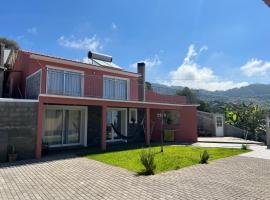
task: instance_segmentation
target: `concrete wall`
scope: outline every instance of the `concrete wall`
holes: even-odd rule
[[[198,136],[215,136],[215,127],[214,114],[205,112],[198,111],[197,116]]]
[[[7,150],[9,145],[14,145],[16,150],[18,154],[18,159],[25,159],[34,158],[35,154],[36,137],[37,129],[37,114],[38,102],[36,101],[17,100],[7,99],[0,99],[0,162],[5,162],[7,159]]]

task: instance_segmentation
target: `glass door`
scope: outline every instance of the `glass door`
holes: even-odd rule
[[[121,136],[119,135],[126,135],[127,120],[126,116],[127,117],[126,113],[127,113],[126,109],[119,109],[113,108],[115,109],[109,109],[107,112],[107,132],[106,137],[107,141],[117,141],[121,140]]]
[[[84,129],[82,128],[83,122],[85,119],[83,116],[84,113],[82,109],[78,108],[57,108],[51,107],[53,108],[46,109],[45,114],[44,126],[43,137],[43,143],[48,145],[51,146],[56,146],[79,145],[83,140],[81,139],[82,135]]]
[[[65,113],[65,122],[64,139],[63,144],[75,144],[80,143],[80,139],[81,119],[81,111],[79,110],[66,110]]]

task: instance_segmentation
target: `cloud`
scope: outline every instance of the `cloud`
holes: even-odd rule
[[[135,68],[137,67],[137,63],[140,62],[144,62],[146,66],[147,69],[151,69],[157,66],[161,65],[162,62],[161,61],[158,55],[156,54],[155,56],[151,58],[147,58],[145,59],[132,64],[131,63],[131,67]]]
[[[98,39],[95,34],[93,37],[86,37],[82,39],[75,38],[74,36],[69,37],[63,36],[62,36],[57,40],[59,44],[60,45],[64,47],[76,49],[85,50],[97,51],[102,50],[103,46],[101,44],[99,39]]]
[[[111,26],[113,30],[117,30],[118,29],[117,25],[113,22],[112,22]]]
[[[257,59],[251,59],[245,64],[241,67],[242,72],[248,77],[257,76],[263,76],[267,75],[268,70],[269,72],[270,66],[270,61],[268,61],[268,62]]]
[[[37,34],[37,28],[35,27],[31,27],[33,28],[28,28],[27,31],[29,33],[35,35]]]
[[[238,88],[249,84],[246,82],[242,82],[236,83],[232,81],[221,81],[219,77],[215,75],[212,69],[208,67],[203,67],[198,64],[195,60],[200,54],[202,52],[208,50],[207,46],[204,46],[197,52],[194,45],[190,45],[186,56],[182,64],[175,70],[169,73],[169,81],[161,82],[164,84],[178,86],[186,86],[195,89],[203,89],[212,91],[219,90],[226,90],[234,88]]]

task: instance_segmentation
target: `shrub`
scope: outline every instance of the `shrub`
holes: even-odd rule
[[[198,163],[203,164],[207,164],[208,162],[208,160],[210,156],[206,150],[200,155],[200,162]]]
[[[144,173],[146,175],[153,175],[154,173],[154,169],[155,171],[156,166],[154,162],[155,153],[153,152],[149,149],[150,150],[145,151],[147,150],[142,150],[140,154],[140,161],[144,167],[145,168]]]
[[[242,144],[241,147],[242,150],[248,150],[249,148],[247,144]]]

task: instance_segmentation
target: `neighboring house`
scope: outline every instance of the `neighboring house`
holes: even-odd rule
[[[165,95],[156,93],[150,88],[146,89],[145,84],[145,63],[138,63],[137,69],[137,73],[129,72],[114,64],[111,57],[98,54],[90,54],[91,60],[91,64],[75,61],[37,53],[18,50],[15,63],[9,71],[9,76],[7,80],[10,97],[24,99],[38,99],[37,128],[35,158],[41,158],[42,146],[47,146],[50,148],[63,148],[73,146],[99,146],[102,150],[106,150],[107,145],[124,142],[129,143],[142,141],[149,145],[151,141],[160,141],[161,135],[163,129],[174,131],[174,141],[179,142],[197,142],[197,115],[196,105],[190,105],[186,103],[186,98],[182,96]]]

